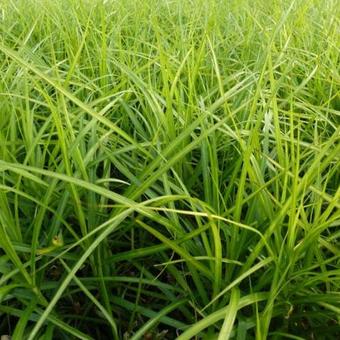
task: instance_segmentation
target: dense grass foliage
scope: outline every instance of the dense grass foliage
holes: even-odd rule
[[[2,0],[0,7],[0,334],[10,334],[15,339],[229,339],[334,339],[340,337],[340,211],[339,166],[340,146],[339,1],[331,0],[137,0],[96,1],[74,0]]]

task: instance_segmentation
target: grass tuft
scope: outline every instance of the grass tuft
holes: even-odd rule
[[[337,0],[277,0],[273,1],[225,0],[136,0],[80,1],[68,0],[5,0],[0,2],[0,335],[10,334],[13,339],[249,339],[335,339],[340,337],[340,124],[340,34],[340,8]]]

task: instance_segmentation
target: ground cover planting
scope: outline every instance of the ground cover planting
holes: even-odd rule
[[[0,4],[0,335],[8,335],[15,339],[238,339],[340,339],[340,166],[340,76],[339,72],[340,8],[338,0],[186,0],[78,0],[2,0]]]

